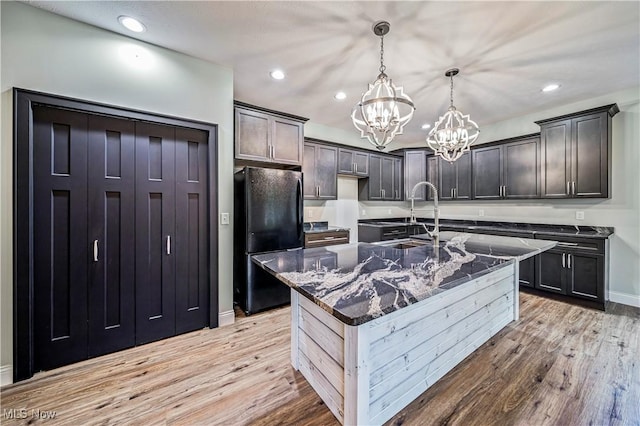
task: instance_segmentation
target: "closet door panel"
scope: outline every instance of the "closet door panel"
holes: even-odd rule
[[[209,278],[207,265],[208,253],[208,222],[207,218],[208,206],[207,194],[208,190],[207,133],[202,131],[176,128],[176,154],[175,158],[176,178],[176,289],[175,297],[176,307],[176,333],[181,333],[205,327],[208,323],[208,302],[209,298],[208,285]]]
[[[36,371],[54,368],[87,358],[87,264],[89,256],[89,245],[87,239],[87,140],[87,119],[85,115],[56,108],[33,106],[33,220],[34,344],[34,366]]]
[[[175,131],[173,127],[147,123],[137,123],[135,137],[136,179],[136,244],[136,344],[142,344],[175,335],[175,258],[174,254],[175,232],[175,172],[174,168],[175,150]]]
[[[88,169],[89,195],[89,239],[92,251],[89,266],[89,358],[131,347],[135,344],[135,254],[134,250],[135,236],[135,204],[134,123],[130,120],[90,115],[89,120],[88,147],[90,165]]]

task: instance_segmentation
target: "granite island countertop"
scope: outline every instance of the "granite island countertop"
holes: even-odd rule
[[[366,243],[357,243],[325,248],[301,249],[268,253],[252,256],[252,261],[347,325],[359,325],[463,284],[476,278],[512,264],[516,261],[539,253],[555,246],[556,241],[550,241],[449,232],[443,232],[441,241],[437,245],[430,241],[424,241],[424,245],[407,249],[400,249],[385,245]]]

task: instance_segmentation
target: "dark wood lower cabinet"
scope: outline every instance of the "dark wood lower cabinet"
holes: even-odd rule
[[[32,110],[33,214],[33,324],[32,362],[17,360],[16,380],[28,377],[35,371],[50,369],[210,325],[210,296],[209,135],[206,131],[69,110],[55,107],[34,105]]]
[[[536,235],[536,238],[560,240],[557,247],[537,256],[536,273],[537,277],[535,287],[536,289],[591,301],[596,303],[599,308],[604,309],[606,276],[605,275],[605,265],[607,254],[605,241],[583,238]]]
[[[549,291],[562,294],[566,294],[566,275],[565,270],[566,258],[566,254],[561,251],[552,249],[538,255],[537,282],[536,280],[535,288],[542,290]]]

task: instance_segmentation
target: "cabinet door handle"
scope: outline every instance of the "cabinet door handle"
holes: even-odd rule
[[[171,254],[171,239],[170,235],[167,235],[166,240],[166,254],[169,255]]]
[[[572,193],[575,197],[576,193],[576,188],[575,181],[572,181]]]
[[[567,195],[571,195],[570,187],[570,183],[571,182],[567,181],[566,186],[566,191]]]
[[[564,253],[562,253],[562,267],[565,268],[565,260],[566,254]]]
[[[395,195],[396,193],[395,197],[397,198],[401,198],[399,196],[399,191],[397,190],[395,190]]]
[[[453,198],[453,188],[451,188],[450,193],[450,198]]]
[[[97,239],[93,241],[93,260],[94,262],[98,262],[98,241]]]
[[[568,263],[568,268],[571,269],[572,254],[568,254],[568,259],[567,257]]]
[[[355,174],[356,173],[358,173],[358,167],[357,163],[354,163]]]

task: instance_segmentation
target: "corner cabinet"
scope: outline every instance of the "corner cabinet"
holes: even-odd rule
[[[540,198],[540,139],[538,133],[497,142],[488,146],[472,149],[472,190],[473,198],[485,200],[496,199],[517,199]]]
[[[451,163],[438,157],[439,196],[440,200],[467,200],[471,199],[471,154],[468,152],[462,155],[459,159]]]
[[[359,200],[365,200],[400,201],[403,199],[402,188],[402,179],[403,174],[402,167],[402,158],[394,155],[378,154],[371,153],[369,156],[369,179],[359,179]]]
[[[268,163],[291,166],[301,166],[303,159],[304,122],[308,119],[301,117],[285,114],[238,102],[234,102],[235,120],[235,159],[247,162],[258,163]]]
[[[541,128],[541,141],[542,171],[541,176],[542,198],[609,198],[609,173],[611,162],[611,119],[619,110],[616,103],[597,108],[537,122]]]
[[[304,200],[333,200],[337,199],[337,174],[338,148],[331,146],[309,142],[304,142],[304,159],[302,168],[304,188]]]

